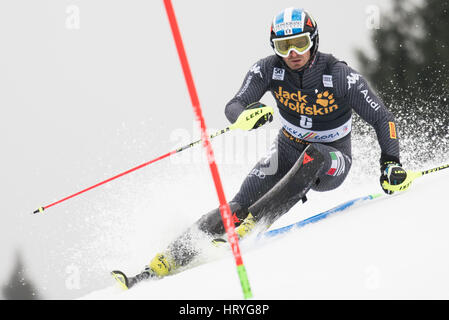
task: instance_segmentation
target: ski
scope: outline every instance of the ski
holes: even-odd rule
[[[147,266],[146,265],[145,269],[138,274],[132,277],[128,277],[124,272],[117,270],[111,272],[111,274],[118,284],[122,289],[127,290],[129,289],[138,283],[144,280],[151,279],[159,279],[159,277]]]
[[[131,282],[130,282],[128,277],[123,272],[116,270],[114,271],[112,271],[111,274],[118,284],[122,289],[127,290],[132,286]]]
[[[303,227],[311,223],[314,223],[324,219],[332,215],[340,212],[345,211],[355,206],[384,196],[381,192],[377,194],[372,194],[365,196],[353,199],[343,203],[333,208],[308,218],[292,224],[282,227],[268,231],[264,233],[259,236],[259,240],[267,239],[272,238]]]
[[[128,277],[125,273],[121,271],[116,270],[111,272],[111,274],[118,284],[122,289],[127,290],[129,289],[141,281],[146,279],[155,278],[155,277],[150,274],[147,270],[145,270],[133,277]]]

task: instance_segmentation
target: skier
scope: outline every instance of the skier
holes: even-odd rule
[[[319,37],[317,24],[310,14],[302,9],[287,8],[274,17],[271,25],[270,42],[275,54],[259,60],[249,70],[240,89],[225,107],[225,116],[233,124],[244,110],[263,107],[259,101],[266,92],[270,91],[277,103],[282,127],[267,156],[259,161],[244,180],[239,191],[229,203],[233,216],[238,237],[243,238],[258,225],[268,227],[301,200],[306,201],[306,194],[310,189],[320,192],[333,190],[343,183],[351,167],[351,135],[352,109],[374,128],[381,149],[380,166],[380,182],[384,191],[389,194],[388,185],[401,185],[406,178],[406,171],[402,169],[399,157],[399,139],[394,117],[361,75],[342,61],[329,54],[318,51]],[[221,240],[225,233],[219,209],[217,208],[202,217],[188,230],[170,244],[166,250],[156,255],[140,274],[129,278],[119,270],[112,273],[123,287],[128,288],[142,280],[150,278],[160,278],[178,271],[182,267],[188,265],[200,251],[194,244],[199,231],[217,242]],[[254,129],[272,121],[271,115],[262,118],[255,124]]]

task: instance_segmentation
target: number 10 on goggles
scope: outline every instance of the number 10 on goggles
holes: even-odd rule
[[[310,33],[302,33],[304,34],[294,35],[289,37],[273,39],[274,47],[275,52],[280,56],[285,58],[289,56],[290,51],[294,50],[296,52],[301,55],[305,54],[313,46],[313,42],[310,37]]]

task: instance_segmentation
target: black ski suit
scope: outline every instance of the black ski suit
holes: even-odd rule
[[[310,189],[317,191],[328,191],[336,188],[343,183],[351,167],[351,123],[353,110],[375,129],[380,147],[382,159],[399,162],[399,142],[394,118],[370,87],[363,77],[343,62],[339,61],[331,55],[318,52],[314,60],[308,68],[299,72],[289,69],[282,59],[275,55],[259,60],[248,72],[239,91],[226,106],[225,115],[232,124],[247,105],[260,100],[267,91],[271,92],[277,103],[282,127],[267,156],[259,161],[244,180],[239,191],[230,202],[231,211],[236,215],[237,226],[251,212],[256,221],[263,221],[268,226],[304,197]],[[185,265],[197,254],[188,232],[174,242],[168,249],[178,265]],[[219,210],[215,209],[202,217],[194,226],[213,237],[221,237],[225,232]],[[301,170],[294,167],[295,162],[300,166],[306,161],[301,156],[307,147],[307,157],[319,158],[307,173],[299,174]]]

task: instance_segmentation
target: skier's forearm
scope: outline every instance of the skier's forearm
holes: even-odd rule
[[[394,117],[388,112],[384,117],[372,125],[375,130],[377,138],[382,154],[381,159],[386,159],[393,160],[399,162],[400,153],[398,132]]]
[[[233,99],[226,105],[225,110],[225,114],[230,123],[234,123],[242,112],[245,110],[245,106],[237,100]]]
[[[391,160],[399,163],[400,152],[399,147],[399,140],[398,133],[396,125],[394,118],[392,114],[388,112],[384,117],[373,125],[376,132],[377,137],[381,150],[381,157],[382,161],[387,160]]]
[[[238,117],[245,109],[245,107],[254,102],[260,101],[261,98],[269,88],[269,78],[266,73],[264,58],[255,63],[247,73],[243,82],[238,92],[227,104],[225,108],[225,114],[228,120],[232,123],[236,121]]]

